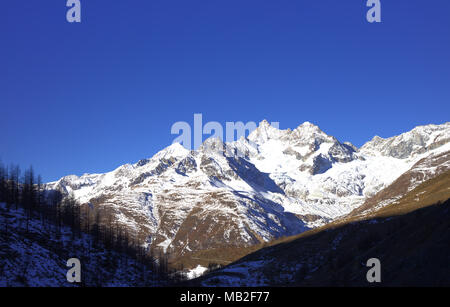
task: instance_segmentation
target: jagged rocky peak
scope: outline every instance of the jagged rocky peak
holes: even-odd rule
[[[313,175],[320,174],[325,172],[332,167],[333,163],[346,163],[352,161],[357,157],[353,154],[357,151],[357,148],[351,144],[340,143],[336,138],[325,133],[316,125],[310,122],[305,122],[292,131],[289,137],[289,142],[293,148],[297,148],[302,154],[300,155],[296,154],[297,159],[304,161],[305,163],[299,166],[299,171],[306,171]],[[292,149],[289,148],[290,151],[285,153],[292,154]]]
[[[140,160],[133,166],[138,167],[142,167],[146,165],[147,165],[153,161],[162,160],[178,160],[183,158],[187,156],[190,152],[189,150],[185,148],[179,143],[172,143],[171,145],[167,147],[155,154],[152,158],[148,158]]]
[[[227,150],[227,146],[220,137],[211,137],[207,139],[200,145],[200,146],[197,152],[200,154],[208,156],[214,156],[216,155],[223,156],[225,155]]]
[[[308,121],[305,121],[305,122],[301,124],[296,128],[300,129],[304,129],[308,130],[306,129],[312,130],[321,131],[319,127],[316,125]]]
[[[191,152],[179,143],[176,142],[174,143],[157,153],[153,158],[160,159],[179,158],[183,158],[188,155]]]
[[[305,122],[299,125],[295,130],[301,131],[305,133],[311,132],[320,133],[324,133],[318,126],[308,121],[305,121]]]
[[[265,119],[264,119],[259,123],[259,127],[262,127],[267,128],[271,126],[269,122]]]
[[[282,130],[269,123],[267,120],[262,120],[259,124],[257,128],[250,134],[248,139],[253,142],[260,144],[272,139],[284,141],[291,143],[294,145],[304,145],[313,143],[314,144],[319,145],[324,142],[338,142],[335,138],[326,134],[316,125],[310,122],[305,122],[293,130],[290,129]]]
[[[291,132],[291,139],[294,139],[305,142],[311,142],[316,141],[320,143],[325,142],[333,142],[338,141],[333,137],[328,135],[324,132],[316,125],[312,123],[308,122],[304,122]]]
[[[280,130],[279,128],[275,127],[266,120],[264,118],[264,120],[260,122],[257,128],[252,132],[250,134],[248,138],[251,141],[257,143],[263,143],[271,139],[280,139],[288,133],[289,133],[288,130]]]

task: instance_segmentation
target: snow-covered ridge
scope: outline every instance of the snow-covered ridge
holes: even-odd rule
[[[86,174],[82,176],[67,176],[46,185],[48,189],[57,189],[65,193],[72,193],[82,203],[93,202],[97,205],[112,208],[118,220],[140,235],[143,242],[182,254],[216,246],[224,246],[228,244],[247,245],[301,232],[308,228],[321,225],[347,214],[408,170],[419,160],[433,153],[449,150],[450,124],[421,126],[401,135],[386,139],[376,137],[359,149],[349,143],[341,143],[335,137],[328,135],[315,125],[307,122],[294,129],[281,130],[271,126],[267,121],[263,121],[249,136],[226,144],[217,139],[208,139],[198,150],[190,151],[177,144],[171,145],[150,158],[121,166],[111,172],[103,174]]]
[[[391,137],[386,139],[376,136],[370,141],[365,144],[361,147],[361,153],[370,154],[378,153],[386,156],[390,156],[403,159],[426,152],[427,151],[441,146],[450,141],[450,121],[441,125],[431,125],[419,126],[410,131],[397,136]]]

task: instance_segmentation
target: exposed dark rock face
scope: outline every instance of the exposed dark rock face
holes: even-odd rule
[[[310,170],[310,173],[313,175],[325,173],[326,171],[332,167],[332,161],[327,157],[321,154],[320,154],[313,159],[313,164]]]
[[[197,165],[195,160],[193,157],[189,156],[188,156],[178,163],[178,165],[176,169],[176,172],[179,174],[185,175],[195,171],[197,169]]]
[[[338,143],[335,143],[330,149],[328,153],[333,160],[337,162],[346,163],[352,161],[354,158],[353,153],[355,152],[353,148],[349,146]]]

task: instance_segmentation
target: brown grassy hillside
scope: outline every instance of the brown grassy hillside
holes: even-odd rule
[[[380,259],[382,266],[382,286],[450,286],[450,199],[450,173],[447,172],[422,184],[396,202],[366,217],[353,217],[295,236],[276,241],[270,246],[259,250],[241,259],[221,270],[214,272],[195,281],[194,284],[213,285],[253,286],[258,285],[294,286],[371,286],[366,280],[366,274],[368,269],[365,265],[367,260],[374,257]]]

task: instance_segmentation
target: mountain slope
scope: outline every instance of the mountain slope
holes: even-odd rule
[[[91,235],[84,233],[75,234],[75,230],[65,225],[59,226],[55,223],[49,223],[36,213],[30,218],[25,209],[21,207],[8,206],[4,203],[0,203],[0,263],[0,287],[61,287],[84,286],[155,286],[167,284],[167,279],[163,280],[161,274],[155,273],[155,265],[151,262],[138,259],[138,255],[122,250],[113,249]],[[79,258],[81,265],[81,283],[69,283],[65,277],[69,269],[66,265],[69,258]]]
[[[356,219],[343,221],[314,230],[306,232],[299,236],[285,239],[271,246],[257,251],[224,268],[206,275],[190,282],[188,285],[217,286],[370,286],[365,277],[367,272],[366,261],[371,258],[378,258],[381,262],[382,286],[450,286],[450,270],[448,264],[450,260],[450,248],[448,244],[450,237],[450,171],[439,176],[420,185],[405,196],[397,203],[386,206],[363,220]],[[423,195],[421,200],[416,200],[416,194]],[[430,202],[440,200],[434,205]]]
[[[421,183],[447,172],[450,170],[450,151],[447,152],[432,154],[420,160],[409,170],[403,174],[390,185],[365,201],[364,204],[354,210],[348,215],[349,217],[360,216],[364,216],[376,211],[386,205],[391,203],[395,203],[406,194],[415,188]],[[417,202],[422,197],[421,194],[417,194],[415,198]]]
[[[174,144],[161,151],[151,158],[142,160],[137,163],[124,165],[109,173],[103,174],[87,174],[80,177],[68,176],[45,186],[49,190],[58,190],[67,195],[72,194],[85,208],[107,211],[139,241],[152,248],[160,248],[174,259],[192,256],[204,251],[232,249],[243,249],[281,237],[294,235],[315,227],[324,225],[348,214],[389,185],[423,159],[449,151],[450,124],[422,126],[399,136],[388,139],[375,138],[359,150],[349,143],[342,143],[322,131],[319,127],[307,122],[294,129],[280,130],[271,126],[267,121],[263,121],[248,137],[229,143],[210,138],[197,150],[189,151],[178,144]],[[429,166],[431,175],[434,166]]]

